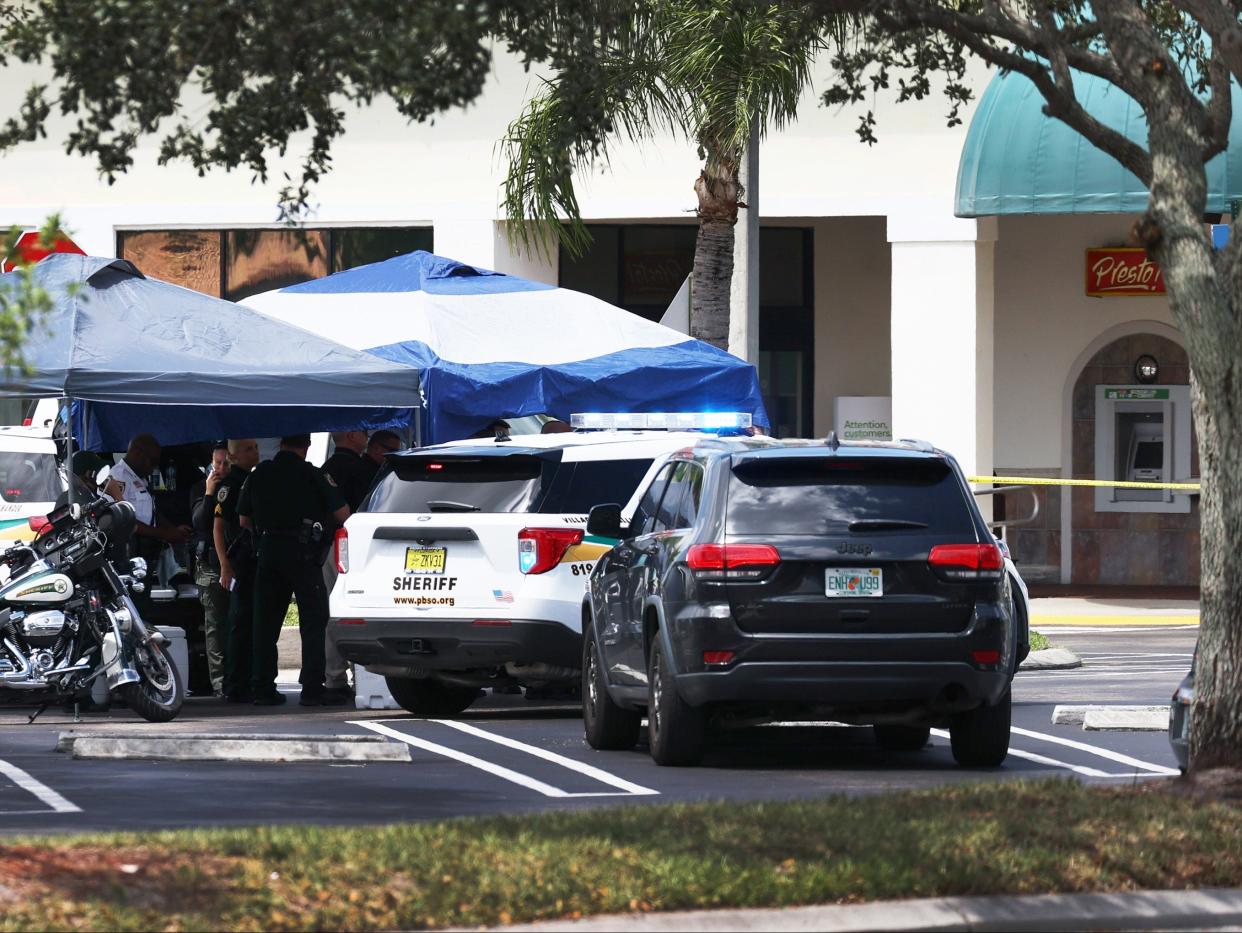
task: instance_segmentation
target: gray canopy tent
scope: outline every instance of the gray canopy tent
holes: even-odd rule
[[[292,433],[407,426],[419,401],[419,371],[344,346],[242,306],[147,277],[129,261],[55,253],[33,268],[34,281],[50,295],[53,309],[29,335],[22,349],[28,371],[9,371],[0,387],[0,398],[64,398],[72,401],[72,440],[86,450],[121,450],[135,433],[149,432],[168,445],[225,437],[286,435]],[[21,286],[19,273],[0,274],[0,299],[12,300]]]

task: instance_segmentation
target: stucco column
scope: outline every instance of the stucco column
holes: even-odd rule
[[[891,351],[893,436],[924,439],[954,455],[968,475],[987,475],[993,472],[993,340],[995,219],[965,220],[944,216],[889,216],[887,237],[891,245]]]
[[[547,256],[537,252],[523,252],[518,246],[509,244],[504,222],[483,218],[440,217],[434,220],[434,253],[470,265],[550,284],[557,284],[557,255],[555,246]]]

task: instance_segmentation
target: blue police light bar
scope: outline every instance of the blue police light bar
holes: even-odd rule
[[[743,430],[752,427],[751,413],[739,412],[674,412],[622,413],[589,412],[571,414],[571,426],[577,430],[705,430]]]

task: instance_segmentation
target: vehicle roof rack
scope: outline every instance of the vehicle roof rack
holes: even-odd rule
[[[902,438],[897,442],[922,452],[931,453],[935,452],[935,446],[926,440]]]

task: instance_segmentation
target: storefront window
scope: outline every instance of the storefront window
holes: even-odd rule
[[[775,435],[796,436],[810,434],[813,384],[813,289],[810,263],[812,231],[798,227],[763,227],[760,232],[760,344],[759,365],[762,390]],[[692,225],[588,225],[594,240],[584,256],[576,258],[561,250],[559,285],[595,296],[653,321],[659,321],[692,269],[698,228]]]
[[[325,232],[321,230],[288,229],[276,230],[230,230],[225,234],[226,272],[224,299],[238,301],[256,294],[321,277],[329,273],[328,252]]]
[[[163,230],[159,231],[124,231],[119,233],[117,255],[132,262],[146,275],[217,297],[222,295],[222,230]]]
[[[387,227],[369,228],[332,228],[327,231],[332,245],[332,272],[339,271],[385,260],[418,250],[433,251],[433,233],[431,228]]]
[[[134,263],[147,275],[210,295],[237,301],[255,294],[422,249],[433,250],[432,227],[327,227],[315,229],[291,228],[257,228],[222,230],[160,230],[118,231],[117,255]]]

